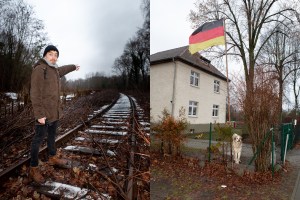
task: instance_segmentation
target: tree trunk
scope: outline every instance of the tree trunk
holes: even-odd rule
[[[254,68],[254,59],[250,59],[252,58],[250,53],[249,72],[248,70],[246,74],[246,96],[244,108],[245,112],[245,116],[248,127],[249,134],[253,142],[252,147],[254,155],[258,150],[260,150],[255,161],[255,170],[262,172],[267,171],[269,166],[269,160],[267,159],[270,154],[270,150],[268,142],[269,140],[266,141],[265,145],[260,146],[264,139],[268,129],[269,129],[268,124],[268,120],[264,118],[261,112],[263,111],[265,105],[263,103],[264,98],[261,93],[257,93],[255,88],[260,86],[254,86],[254,75],[255,77]]]

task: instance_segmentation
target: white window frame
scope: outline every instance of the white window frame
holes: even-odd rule
[[[216,93],[220,93],[220,81],[218,80],[214,80],[214,92]]]
[[[189,103],[188,116],[195,117],[196,117],[198,112],[197,113],[198,107],[198,102],[194,101],[189,101]]]
[[[213,104],[212,117],[218,117],[219,115],[219,105]]]
[[[199,87],[199,80],[200,74],[192,70],[191,69],[190,80],[190,85],[192,86]]]

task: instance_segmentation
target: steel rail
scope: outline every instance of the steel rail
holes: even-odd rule
[[[129,99],[131,106],[132,110],[131,117],[131,123],[130,121],[131,126],[130,133],[131,131],[129,143],[130,145],[130,153],[128,161],[128,181],[126,185],[127,197],[129,200],[136,199],[137,194],[135,194],[137,191],[135,187],[136,184],[133,177],[134,169],[134,160],[136,148],[136,141],[135,134],[134,134],[136,130],[135,120],[136,111],[135,113],[136,107],[136,106],[134,102],[131,97],[127,95],[127,96]]]

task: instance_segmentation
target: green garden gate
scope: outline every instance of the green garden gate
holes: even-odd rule
[[[284,159],[285,150],[287,151],[293,148],[295,136],[293,124],[291,123],[284,123],[286,124],[282,124],[281,129],[281,161],[285,160]],[[288,141],[286,145],[286,143],[287,139],[288,138]],[[288,137],[286,136],[290,136]]]

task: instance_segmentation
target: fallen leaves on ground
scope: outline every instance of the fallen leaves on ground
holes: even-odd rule
[[[242,174],[236,173],[236,169],[228,167],[222,163],[214,162],[208,163],[207,161],[202,168],[199,164],[199,160],[195,158],[181,157],[176,158],[170,157],[163,157],[155,152],[151,152],[151,199],[207,199],[257,199],[288,199],[292,193],[296,178],[297,178],[297,171],[291,165],[287,164],[286,168],[287,172],[282,171],[279,173],[275,173],[274,177],[272,177],[272,172],[263,173],[246,171]]]

